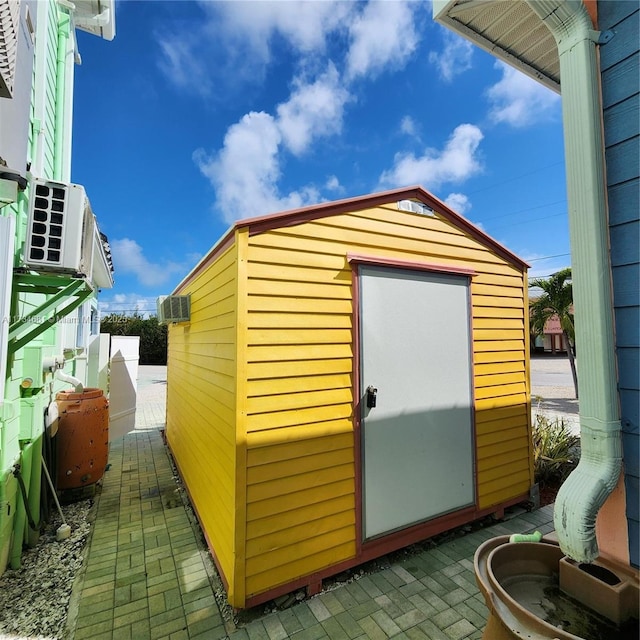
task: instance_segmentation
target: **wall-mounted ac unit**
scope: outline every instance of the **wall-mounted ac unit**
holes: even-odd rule
[[[79,277],[86,277],[97,287],[113,287],[111,258],[106,239],[100,232],[84,189],[81,185],[69,184],[36,178],[31,184],[31,193],[25,245],[24,264],[28,268],[39,271],[64,273]]]
[[[157,314],[159,323],[171,323],[186,322],[190,320],[190,295],[172,295],[157,298]]]

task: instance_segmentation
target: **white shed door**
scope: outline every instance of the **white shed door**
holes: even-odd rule
[[[362,266],[360,270],[360,305],[361,411],[363,478],[363,522],[365,539],[388,533],[473,504],[475,499],[472,402],[469,280],[463,276],[382,267]],[[374,408],[369,406],[367,387],[376,389]]]

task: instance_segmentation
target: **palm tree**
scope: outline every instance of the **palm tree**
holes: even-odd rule
[[[572,297],[571,268],[566,268],[545,279],[533,279],[530,283],[532,287],[542,288],[543,293],[530,304],[531,318],[531,326],[536,335],[542,335],[547,321],[556,315],[559,320],[562,330],[563,342],[568,355],[574,384],[576,399],[578,398],[577,376],[575,362],[575,333],[572,309],[573,301]]]

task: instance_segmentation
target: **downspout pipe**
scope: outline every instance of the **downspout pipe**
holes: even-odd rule
[[[67,383],[72,384],[75,388],[75,393],[83,393],[84,389],[84,386],[81,380],[63,372],[61,369],[57,369],[55,373],[55,377],[60,380]]]
[[[581,444],[581,461],[561,487],[554,506],[554,523],[560,546],[565,554],[579,562],[592,562],[598,555],[595,527],[597,513],[616,485],[622,468],[622,440],[615,354],[612,290],[606,189],[603,122],[597,46],[604,34],[596,32],[582,0],[527,0],[530,6],[548,27],[556,40],[559,55],[563,114],[569,226],[572,258],[572,280],[575,312],[575,333],[578,350]]]
[[[53,180],[62,181],[63,159],[64,122],[66,99],[66,63],[68,39],[70,34],[70,17],[67,13],[59,11],[57,38],[56,75],[55,127],[54,144],[54,171]]]

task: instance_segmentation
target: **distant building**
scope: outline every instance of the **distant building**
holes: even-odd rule
[[[542,335],[537,335],[532,331],[530,342],[532,352],[536,353],[547,352],[554,354],[561,354],[566,353],[566,348],[564,343],[560,321],[558,317],[554,314],[545,324],[544,330]],[[531,298],[530,304],[534,302],[536,298]]]

